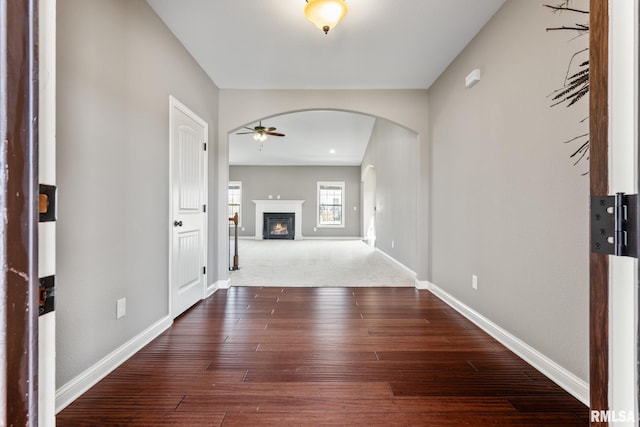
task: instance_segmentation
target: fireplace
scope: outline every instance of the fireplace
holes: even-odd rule
[[[280,212],[276,213],[270,212],[272,213],[265,212],[263,215],[263,239],[288,239],[292,240],[295,239],[295,213],[282,213]]]
[[[288,237],[295,240],[303,240],[302,225],[303,220],[302,207],[304,200],[291,200],[269,199],[267,200],[252,200],[255,204],[255,240],[261,240],[265,238],[265,217],[264,213],[270,213],[275,215],[280,214],[293,214],[294,218],[292,224],[288,224],[287,231],[293,230],[292,234]]]

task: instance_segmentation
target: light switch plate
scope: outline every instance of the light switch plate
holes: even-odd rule
[[[119,319],[125,316],[126,314],[126,298],[122,298],[117,301],[117,309],[116,318]]]

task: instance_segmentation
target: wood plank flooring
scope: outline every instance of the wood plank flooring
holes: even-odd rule
[[[588,426],[587,408],[430,293],[410,288],[277,288],[235,287],[212,295],[176,320],[175,325],[57,415],[57,426],[401,426]]]

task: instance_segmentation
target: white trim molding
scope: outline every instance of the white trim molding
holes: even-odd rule
[[[305,240],[317,240],[336,241],[357,240],[364,240],[360,237],[338,236],[306,236],[302,239]]]
[[[242,226],[243,216],[243,204],[242,202],[243,198],[242,181],[229,181],[228,184],[228,191],[231,191],[231,186],[236,187],[239,192],[239,196],[240,200],[238,204],[238,224],[237,226],[241,228],[243,225]],[[232,227],[230,224],[230,228]]]
[[[346,183],[343,181],[317,181],[317,190],[316,221],[316,228],[345,228],[345,203]],[[322,224],[320,216],[321,212],[320,207],[323,205],[321,201],[321,194],[324,187],[340,187],[340,202],[341,218],[339,224]]]
[[[416,289],[421,290],[429,290],[430,284],[431,284],[429,281],[425,281],[416,279],[415,284]]]
[[[229,289],[230,287],[230,279],[227,279],[223,280],[219,280],[213,285],[217,287],[217,289]]]
[[[140,350],[173,325],[173,321],[170,316],[166,316],[124,344],[73,379],[56,390],[56,412],[57,414],[88,390]]]
[[[225,279],[223,280],[218,280],[214,283],[208,286],[206,290],[205,297],[204,296],[205,299],[209,297],[215,293],[217,291],[223,289],[229,289],[230,287],[230,279]]]
[[[382,255],[400,267],[408,273],[413,278],[416,280],[417,274],[417,273],[390,255],[380,249],[376,247],[375,250]]]
[[[223,281],[219,280],[212,284],[208,285],[205,291],[205,294],[203,299],[205,299],[209,297],[214,294],[217,290],[221,289],[220,283],[225,281]]]
[[[549,358],[510,333],[429,281],[420,281],[416,280],[416,288],[429,291],[483,330],[550,379],[587,406],[589,406],[589,384],[564,368]]]

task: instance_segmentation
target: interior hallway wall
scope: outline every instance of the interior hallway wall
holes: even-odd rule
[[[450,66],[429,90],[429,101],[432,145],[432,249],[433,283],[582,379],[588,382],[588,299],[589,293],[588,254],[589,179],[581,174],[588,170],[587,161],[574,166],[569,156],[579,147],[579,143],[562,143],[588,131],[588,126],[579,122],[588,116],[588,96],[572,107],[551,107],[550,93],[563,85],[571,54],[588,46],[588,35],[570,41],[576,34],[562,31],[546,32],[546,28],[583,22],[582,15],[553,13],[538,2],[509,0]],[[470,89],[464,89],[465,76],[476,68],[481,70],[482,80]],[[571,7],[588,9],[588,0],[575,0]],[[472,274],[479,277],[478,291],[472,289]]]
[[[377,119],[374,126],[362,163],[362,174],[363,178],[368,167],[373,167],[376,175],[376,187],[375,194],[376,206],[375,211],[376,247],[414,272],[418,268],[417,247],[418,236],[416,232],[419,221],[426,221],[417,209],[418,191],[418,138],[416,133],[384,119]]]
[[[57,151],[59,196],[58,215],[56,299],[57,321],[57,386],[63,386],[134,337],[168,315],[169,173],[169,94],[173,95],[209,123],[209,142],[214,145],[217,137],[218,91],[216,87],[144,0],[58,0],[57,77]],[[127,298],[126,317],[116,320],[116,300]],[[209,263],[212,267],[211,276],[215,277],[216,246],[209,246]],[[215,177],[216,151],[209,151],[210,177]],[[209,240],[212,245],[215,223],[210,219]],[[216,185],[211,184],[210,203],[214,202]]]

